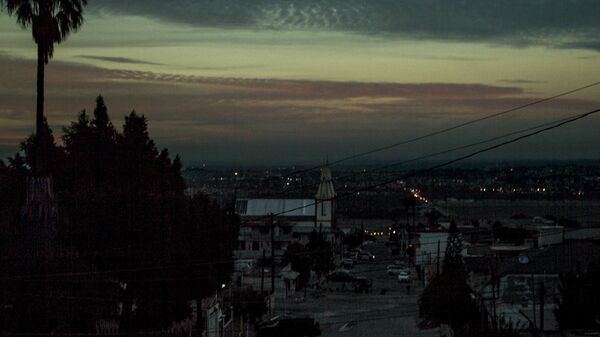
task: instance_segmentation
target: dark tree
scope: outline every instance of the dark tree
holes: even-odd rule
[[[312,268],[315,272],[320,283],[321,277],[335,268],[333,250],[331,243],[327,241],[323,235],[315,230],[310,235],[306,248],[308,250],[311,261]]]
[[[432,279],[421,295],[419,303],[420,315],[426,319],[441,324],[448,324],[456,333],[467,330],[471,326],[476,325],[478,316],[477,308],[471,297],[472,291],[467,282],[467,275],[462,260],[461,251],[462,247],[460,235],[454,222],[450,226],[448,241],[448,245],[445,253],[443,267],[441,274]]]
[[[3,294],[15,294],[2,303],[18,303],[26,306],[14,305],[13,316],[37,318],[8,326],[0,326],[0,331],[30,332],[93,332],[95,319],[117,319],[123,332],[137,332],[163,329],[191,314],[188,302],[209,296],[224,283],[228,283],[233,269],[233,252],[237,239],[239,220],[231,205],[222,207],[203,195],[187,196],[181,172],[183,164],[177,155],[173,160],[168,150],[158,150],[149,135],[146,118],[133,112],[126,117],[122,134],[113,129],[103,98],[98,96],[93,118],[83,111],[65,131],[63,148],[55,145],[51,130],[45,126],[43,135],[49,145],[44,155],[53,156],[50,172],[56,183],[53,204],[59,210],[52,240],[40,240],[40,226],[20,226],[18,207],[26,195],[23,184],[39,154],[34,149],[32,136],[23,145],[24,156],[18,155],[8,164],[0,167],[0,196],[11,195],[19,201],[0,204],[0,212],[8,217],[0,219],[1,230],[14,236],[9,238],[14,245],[1,248],[4,259],[0,260],[4,274],[15,278],[44,275],[54,275],[50,283],[11,282],[2,285]],[[115,314],[112,300],[123,303],[121,314]],[[26,296],[41,297],[40,305],[24,305],[32,302]],[[37,246],[51,249],[36,251]]]
[[[266,298],[265,299],[266,293],[261,293],[251,288],[241,288],[233,292],[230,297],[226,298],[226,302],[232,306],[237,314],[242,316],[248,322],[252,324],[261,320],[268,310]]]
[[[343,244],[345,245],[347,249],[351,249],[359,247],[363,243],[365,239],[364,236],[364,232],[359,232],[357,231],[344,236],[343,240]]]
[[[409,215],[412,210],[412,219],[413,217],[412,223],[414,227],[415,223],[416,217],[416,212],[415,210],[417,202],[416,198],[412,195],[409,196],[403,199],[403,205],[405,209],[406,214],[406,218],[407,226],[409,223]]]
[[[562,330],[569,329],[600,329],[600,262],[596,262],[590,266],[586,272],[580,274],[572,273],[561,275],[560,280],[560,299],[558,303],[558,308],[554,310],[556,317]]]
[[[291,269],[299,273],[299,286],[303,288],[307,286],[309,280],[312,262],[311,260],[310,253],[300,242],[294,242],[289,244],[283,256],[282,261],[285,264],[291,264]]]

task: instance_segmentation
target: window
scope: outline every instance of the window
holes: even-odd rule
[[[326,216],[326,211],[325,207],[326,205],[323,201],[321,204],[321,214],[322,216]]]
[[[255,241],[253,242],[252,243],[252,250],[254,251],[258,251],[259,249],[259,242]]]

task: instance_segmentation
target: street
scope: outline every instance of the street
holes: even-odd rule
[[[373,284],[371,291],[367,294],[357,293],[349,286],[344,290],[326,289],[322,292],[323,296],[317,298],[313,296],[315,290],[309,290],[306,298],[302,300],[303,294],[302,290],[292,298],[279,299],[276,305],[276,314],[286,313],[299,316],[312,316],[319,322],[323,336],[432,336],[432,331],[421,332],[416,326],[418,322],[418,311],[417,300],[422,289],[417,279],[412,281],[407,295],[407,285],[398,283],[396,275],[388,275],[386,267],[398,258],[392,256],[383,242],[376,242],[362,248],[376,256],[374,261],[361,261],[350,270],[355,276],[365,276],[372,280]],[[413,269],[412,276],[416,275]]]

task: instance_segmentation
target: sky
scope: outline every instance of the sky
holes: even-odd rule
[[[205,164],[266,165],[312,165],[384,146],[600,81],[600,2],[596,0],[224,0],[89,0],[83,27],[55,49],[54,57],[46,68],[46,116],[58,136],[82,109],[92,112],[96,95],[103,94],[115,127],[122,128],[123,117],[133,109],[149,118],[150,133],[158,145],[181,155],[186,166]],[[0,16],[0,159],[15,154],[21,141],[35,128],[35,45],[29,31],[22,29],[3,11]],[[600,85],[577,93],[418,142],[359,159],[357,163],[405,160],[600,108]],[[484,155],[483,160],[553,160],[598,159],[600,148],[600,116],[593,116],[546,134]]]

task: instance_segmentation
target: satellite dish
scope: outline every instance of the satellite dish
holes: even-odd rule
[[[529,257],[525,255],[520,255],[518,258],[519,263],[524,264],[528,264],[529,262]]]

